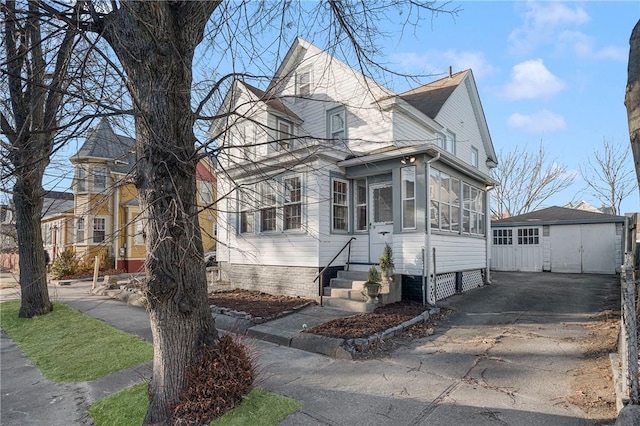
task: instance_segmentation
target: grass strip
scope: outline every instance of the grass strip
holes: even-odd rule
[[[209,424],[213,426],[269,426],[276,425],[286,417],[302,408],[303,403],[259,388],[254,388],[247,396],[241,405],[230,411],[220,418]],[[141,424],[148,406],[147,383],[142,383],[100,399],[90,407],[88,411],[96,426],[137,426]]]
[[[54,302],[54,310],[46,315],[30,319],[18,318],[20,301],[11,301],[0,304],[0,326],[49,380],[60,383],[69,382],[90,381],[124,369],[132,367],[152,359],[153,355],[153,346],[140,338],[116,329],[103,322],[88,316],[64,304]]]

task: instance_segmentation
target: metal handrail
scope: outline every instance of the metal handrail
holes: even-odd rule
[[[347,260],[347,270],[348,272],[350,262],[351,246],[351,242],[357,238],[352,236],[347,242],[341,249],[334,257],[316,276],[313,281],[314,282],[320,278],[319,285],[320,306],[323,306],[323,280],[322,278],[324,273],[340,255],[345,249],[345,248],[349,247],[348,255]]]

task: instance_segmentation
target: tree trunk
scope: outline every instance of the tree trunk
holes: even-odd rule
[[[52,305],[49,298],[48,292],[45,261],[41,228],[41,218],[43,202],[43,191],[41,186],[43,167],[35,167],[31,164],[15,168],[23,171],[16,174],[16,183],[14,187],[14,196],[16,224],[18,239],[21,297],[21,304],[18,317],[29,318],[46,314],[52,310]]]
[[[143,424],[170,424],[173,410],[189,383],[187,374],[192,365],[200,361],[204,345],[216,344],[218,336],[208,303],[205,269],[202,255],[203,251],[196,199],[196,167],[198,159],[193,131],[194,119],[191,108],[192,61],[195,48],[201,41],[206,23],[217,4],[212,2],[122,2],[122,7],[108,17],[105,35],[126,71],[136,114],[136,142],[137,162],[135,178],[143,211],[147,219],[146,257],[147,294],[154,345],[153,376],[149,388],[150,404]]]
[[[630,47],[628,69],[628,78],[625,97],[625,104],[627,111],[631,146],[634,159],[637,180],[640,186],[640,19],[632,31],[630,39]]]

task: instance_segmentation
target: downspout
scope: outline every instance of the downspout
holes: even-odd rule
[[[486,186],[485,197],[485,227],[486,235],[485,233],[486,243],[486,265],[485,284],[491,284],[491,274],[490,270],[491,264],[491,249],[492,243],[491,218],[490,199],[489,192],[496,187],[492,185],[487,187]]]
[[[435,292],[432,298],[433,284],[436,277],[431,277],[427,282],[427,278],[431,273],[432,269],[430,266],[430,253],[432,252],[431,235],[430,210],[431,208],[431,197],[429,185],[430,183],[430,173],[431,163],[432,163],[440,159],[440,152],[436,152],[436,156],[426,162],[426,174],[425,179],[427,188],[426,207],[426,223],[425,221],[427,239],[426,244],[426,249],[424,253],[423,260],[425,267],[426,273],[423,274],[422,280],[423,302],[426,302],[432,305],[436,304]]]

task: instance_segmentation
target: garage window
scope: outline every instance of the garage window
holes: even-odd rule
[[[512,245],[513,243],[512,233],[512,229],[497,229],[493,231],[493,245]]]
[[[519,228],[518,231],[518,245],[535,245],[539,244],[539,228]]]

